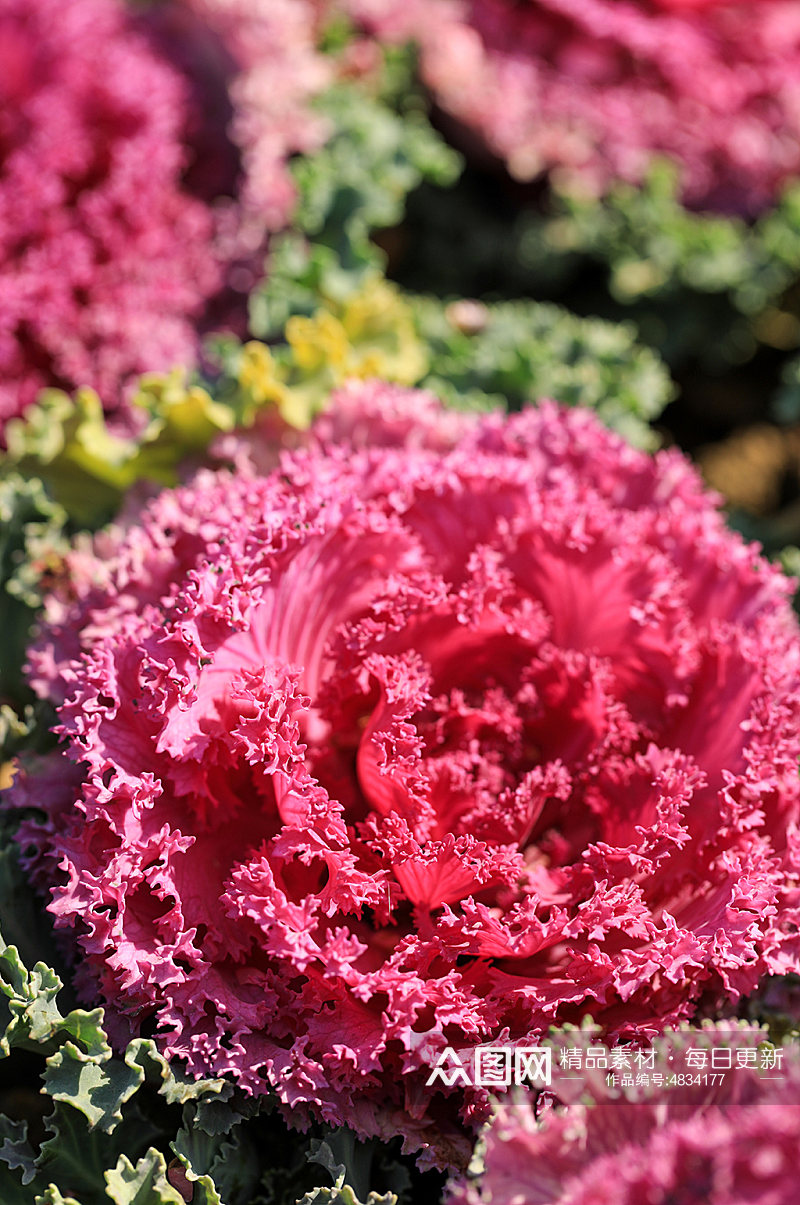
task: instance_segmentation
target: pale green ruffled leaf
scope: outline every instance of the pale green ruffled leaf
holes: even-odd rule
[[[49,1185],[45,1192],[36,1196],[34,1205],[81,1205],[81,1202],[72,1196],[64,1197],[55,1185]],[[29,1205],[29,1198],[25,1198],[25,1205]],[[5,1205],[6,1199],[3,1198]],[[12,1205],[9,1201],[8,1205]]]
[[[6,426],[7,449],[6,466],[25,476],[36,476],[44,482],[51,497],[62,506],[76,526],[95,527],[115,514],[126,491],[139,480],[162,485],[176,484],[179,465],[190,455],[204,451],[214,434],[232,429],[237,417],[198,385],[191,384],[180,369],[169,375],[143,377],[134,403],[142,409],[143,427],[136,436],[120,436],[110,429],[97,393],[89,389],[79,389],[73,398],[59,390],[45,390],[23,418],[10,420]]]
[[[168,1182],[163,1154],[151,1147],[135,1166],[125,1155],[121,1155],[115,1168],[105,1173],[108,1195],[115,1205],[185,1205],[185,1198]]]
[[[5,945],[0,936],[0,991],[6,998],[8,1022],[0,1041],[0,1054],[8,1055],[12,1047],[21,1047],[47,1053],[56,1049],[62,1042],[71,1040],[81,1046],[85,1055],[93,1059],[110,1058],[111,1050],[102,1027],[103,1009],[86,1010],[76,1009],[63,1016],[55,1001],[62,986],[61,980],[53,970],[39,961],[31,972],[24,966],[15,947]]]
[[[108,1057],[90,1056],[68,1040],[48,1059],[44,1076],[45,1091],[53,1098],[70,1104],[87,1118],[90,1128],[97,1127],[106,1132],[111,1132],[122,1119],[122,1108],[145,1080],[142,1068]]]

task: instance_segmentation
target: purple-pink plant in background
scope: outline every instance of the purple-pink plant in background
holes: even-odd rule
[[[680,165],[682,199],[691,207],[754,215],[771,206],[786,181],[800,174],[800,3],[796,0],[502,0],[413,0],[401,7],[388,0],[344,0],[351,10],[382,36],[420,40],[423,76],[442,109],[478,135],[518,179],[528,180],[555,169],[585,190],[602,193],[616,181],[642,182],[655,155],[668,155]]]
[[[635,1087],[636,1070],[630,1075],[631,1089],[610,1089],[604,1085],[605,1071],[588,1088],[584,1077],[582,1101],[564,1108],[551,1108],[536,1118],[531,1095],[513,1094],[498,1104],[482,1145],[482,1172],[475,1180],[454,1180],[446,1199],[449,1205],[623,1205],[793,1205],[797,1199],[797,1151],[800,1140],[800,1061],[794,1048],[779,1049],[773,1069],[762,1070],[763,1052],[756,1062],[754,1046],[759,1031],[735,1030],[722,1026],[673,1036],[663,1044],[666,1050],[696,1045],[706,1049],[705,1071],[680,1072],[684,1079],[699,1081],[690,1087],[653,1087],[649,1073],[640,1076],[649,1086]],[[728,1048],[731,1069],[717,1074],[708,1071],[710,1052]],[[676,1077],[669,1072],[685,1062],[663,1062],[663,1084]],[[748,1047],[753,1058],[749,1065],[737,1059]]]
[[[138,523],[76,559],[74,592],[53,597],[31,667],[35,684],[58,700],[63,749],[18,776],[15,802],[45,811],[43,822],[26,821],[20,837],[59,925],[75,931],[86,995],[105,997],[121,1038],[148,1022],[162,1048],[199,1074],[231,1075],[250,1093],[272,1086],[296,1123],[312,1117],[432,1147],[436,1160],[462,1162],[469,1148],[456,1117],[474,1126],[486,1115],[486,1091],[425,1083],[447,1045],[467,1054],[480,1043],[528,1041],[548,1027],[590,1013],[613,1038],[645,1038],[694,1013],[699,1000],[735,999],[767,973],[797,968],[800,645],[786,579],[729,530],[690,466],[674,451],[647,457],[601,427],[590,413],[546,404],[515,417],[445,417],[426,396],[373,383],[350,387],[307,448],[285,456],[274,474],[210,472],[152,502]]]
[[[195,359],[196,341],[193,323],[222,278],[212,250],[213,221],[208,208],[181,187],[187,156],[182,140],[187,111],[183,80],[131,28],[115,0],[0,0],[0,420],[21,412],[42,386],[93,384],[111,405],[119,399],[120,384],[133,373]]]
[[[320,53],[316,41],[330,5],[324,0],[162,0],[146,14],[146,28],[154,34],[166,57],[177,63],[191,80],[197,115],[190,133],[198,151],[195,172],[202,179],[205,157],[223,152],[234,153],[237,179],[227,182],[234,198],[223,231],[231,257],[251,255],[262,248],[265,231],[279,230],[289,221],[297,193],[287,166],[291,155],[311,152],[323,142],[328,130],[325,121],[310,108],[310,101],[331,82],[337,70],[333,59]],[[219,180],[210,179],[201,184],[207,193]]]
[[[185,0],[138,9],[114,0],[0,0],[0,422],[23,411],[43,386],[94,386],[109,410],[121,407],[126,383],[138,373],[196,363],[200,334],[210,318],[230,318],[230,299],[238,294],[239,310],[257,277],[266,233],[287,222],[294,196],[285,161],[292,152],[313,146],[324,136],[319,120],[308,109],[307,100],[327,82],[328,71],[314,44],[318,11],[312,0],[237,0]],[[207,309],[219,293],[226,303]]]

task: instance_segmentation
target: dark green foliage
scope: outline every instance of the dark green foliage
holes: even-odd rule
[[[407,237],[391,273],[407,287],[439,294],[558,299],[578,313],[635,321],[644,341],[657,348],[673,368],[696,362],[712,373],[749,360],[762,343],[784,351],[800,345],[800,323],[789,291],[800,276],[800,186],[791,187],[773,210],[751,225],[738,218],[688,212],[677,199],[677,173],[669,163],[658,162],[642,188],[620,185],[601,203],[591,196],[559,191],[556,180],[549,192],[521,189],[500,177],[468,172],[457,189],[447,193],[427,187],[409,199]]]
[[[63,535],[67,514],[50,499],[38,479],[27,480],[13,472],[5,479],[0,479],[0,646],[0,764],[22,743],[29,733],[33,715],[31,711],[18,715],[14,707],[21,709],[30,697],[23,685],[21,671],[33,616],[41,600],[41,583],[56,566],[66,544]]]
[[[474,309],[475,326],[469,325],[470,310],[459,303],[445,307],[431,298],[419,298],[413,303],[420,333],[430,352],[430,370],[422,383],[456,406],[480,395],[514,408],[543,397],[594,409],[602,421],[639,446],[653,446],[656,438],[648,422],[658,416],[674,392],[664,366],[653,352],[637,343],[635,327],[576,317],[558,306],[524,301],[500,303]]]

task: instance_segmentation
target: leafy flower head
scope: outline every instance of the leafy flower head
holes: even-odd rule
[[[288,222],[296,197],[286,161],[292,153],[313,149],[325,138],[325,126],[308,101],[328,83],[331,72],[314,45],[318,13],[312,0],[170,0],[142,8],[107,0],[0,0],[0,423],[23,412],[43,387],[94,387],[107,411],[125,410],[127,387],[138,374],[197,363],[200,333],[215,323],[241,325],[245,294],[257,280],[267,232]]]
[[[51,906],[59,924],[75,928],[85,981],[100,988],[123,1030],[149,1021],[165,1053],[183,1058],[195,1074],[231,1075],[253,1094],[271,1086],[296,1121],[315,1116],[368,1133],[404,1133],[410,1145],[433,1143],[438,1160],[462,1160],[466,1148],[455,1114],[471,1124],[486,1115],[484,1089],[425,1082],[441,1053],[499,1041],[523,1044],[549,1026],[591,1013],[609,1035],[646,1037],[693,1013],[700,997],[737,997],[767,972],[797,966],[799,641],[785,578],[730,532],[687,464],[673,451],[649,459],[602,428],[590,414],[546,405],[511,418],[444,415],[427,396],[372,382],[350,385],[316,428],[316,442],[285,457],[273,475],[208,473],[152,502],[139,524],[79,558],[72,597],[54,596],[33,662],[33,681],[58,699],[66,755],[20,775],[15,797],[48,813],[21,833],[43,882],[58,880]]]
[[[196,339],[192,324],[221,280],[212,248],[213,224],[209,209],[185,190],[181,178],[188,161],[183,141],[187,110],[186,88],[178,73],[155,54],[115,0],[0,0],[0,417],[0,421],[21,412],[44,385],[95,385],[110,408],[119,403],[121,385],[135,373],[194,358]]]

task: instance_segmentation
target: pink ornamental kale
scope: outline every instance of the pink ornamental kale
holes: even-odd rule
[[[15,799],[47,813],[21,833],[43,886],[57,881],[50,907],[59,925],[75,929],[89,994],[99,985],[122,1035],[149,1024],[163,1049],[198,1074],[232,1075],[249,1093],[272,1087],[295,1122],[315,1117],[434,1147],[438,1160],[463,1160],[466,1147],[454,1117],[475,1125],[486,1116],[485,1090],[425,1082],[448,1045],[467,1057],[481,1044],[528,1042],[550,1025],[591,1013],[611,1036],[645,1038],[694,1013],[698,1002],[748,993],[764,974],[798,967],[800,640],[788,601],[791,583],[728,530],[690,467],[673,451],[651,458],[625,445],[588,414],[545,405],[517,416],[444,421],[425,396],[371,383],[347,392],[350,419],[327,420],[315,446],[287,455],[273,475],[210,473],[153,501],[138,525],[81,559],[75,596],[54,598],[33,662],[34,680],[58,698],[65,753],[19,776]],[[346,439],[347,422],[359,431],[359,388],[373,417],[372,445]],[[429,447],[406,419],[419,398],[430,434]],[[392,417],[385,439],[375,403],[382,393]]]
[[[265,231],[279,229],[288,222],[296,200],[295,186],[287,165],[292,154],[313,152],[324,140],[328,129],[309,102],[335,77],[335,60],[320,53],[316,45],[326,4],[320,0],[162,0],[145,16],[146,26],[154,35],[168,57],[175,60],[193,83],[197,106],[202,112],[202,122],[195,123],[194,138],[200,158],[194,173],[213,192],[224,164],[216,162],[217,178],[208,179],[204,161],[208,157],[218,160],[233,153],[237,178],[232,185],[234,200],[226,217],[225,230],[230,251],[245,259],[237,274],[247,274],[246,257],[262,250]]]
[[[42,387],[92,385],[109,410],[120,407],[126,383],[139,373],[197,361],[199,331],[215,323],[240,325],[245,295],[258,279],[267,233],[286,225],[296,198],[287,159],[321,144],[327,129],[308,103],[332,78],[333,68],[314,45],[321,19],[320,0],[167,0],[141,9],[113,0],[0,0],[0,422],[23,411]]]
[[[23,410],[42,386],[94,385],[110,408],[119,401],[120,387],[132,374],[195,359],[196,337],[193,324],[221,277],[212,248],[213,222],[207,207],[184,191],[186,98],[183,79],[134,32],[117,0],[0,0],[0,423]]]
[[[793,1205],[797,1202],[797,1152],[800,1141],[800,1059],[795,1048],[778,1049],[774,1068],[761,1070],[769,1052],[749,1050],[753,1060],[746,1065],[747,1036],[743,1033],[730,1050],[732,1069],[716,1074],[709,1072],[710,1058],[689,1067],[686,1077],[700,1081],[694,1087],[611,1090],[596,1082],[587,1094],[587,1103],[574,1104],[564,1110],[552,1109],[535,1119],[531,1097],[515,1096],[499,1104],[484,1139],[482,1174],[474,1181],[459,1180],[447,1197],[448,1205],[630,1205]],[[696,1041],[714,1046],[718,1055],[726,1048],[725,1035],[711,1029],[680,1035],[680,1045]],[[664,1064],[662,1082],[668,1081],[671,1064]]]
[[[787,180],[800,175],[800,3],[796,0],[557,0],[412,0],[400,7],[388,0],[346,0],[348,7],[382,35],[391,38],[418,37],[422,47],[422,73],[442,108],[480,136],[491,151],[506,161],[513,175],[526,181],[554,169],[583,188],[601,193],[617,180],[640,184],[654,155],[668,155],[680,165],[683,199],[689,206],[752,215],[769,207]]]

